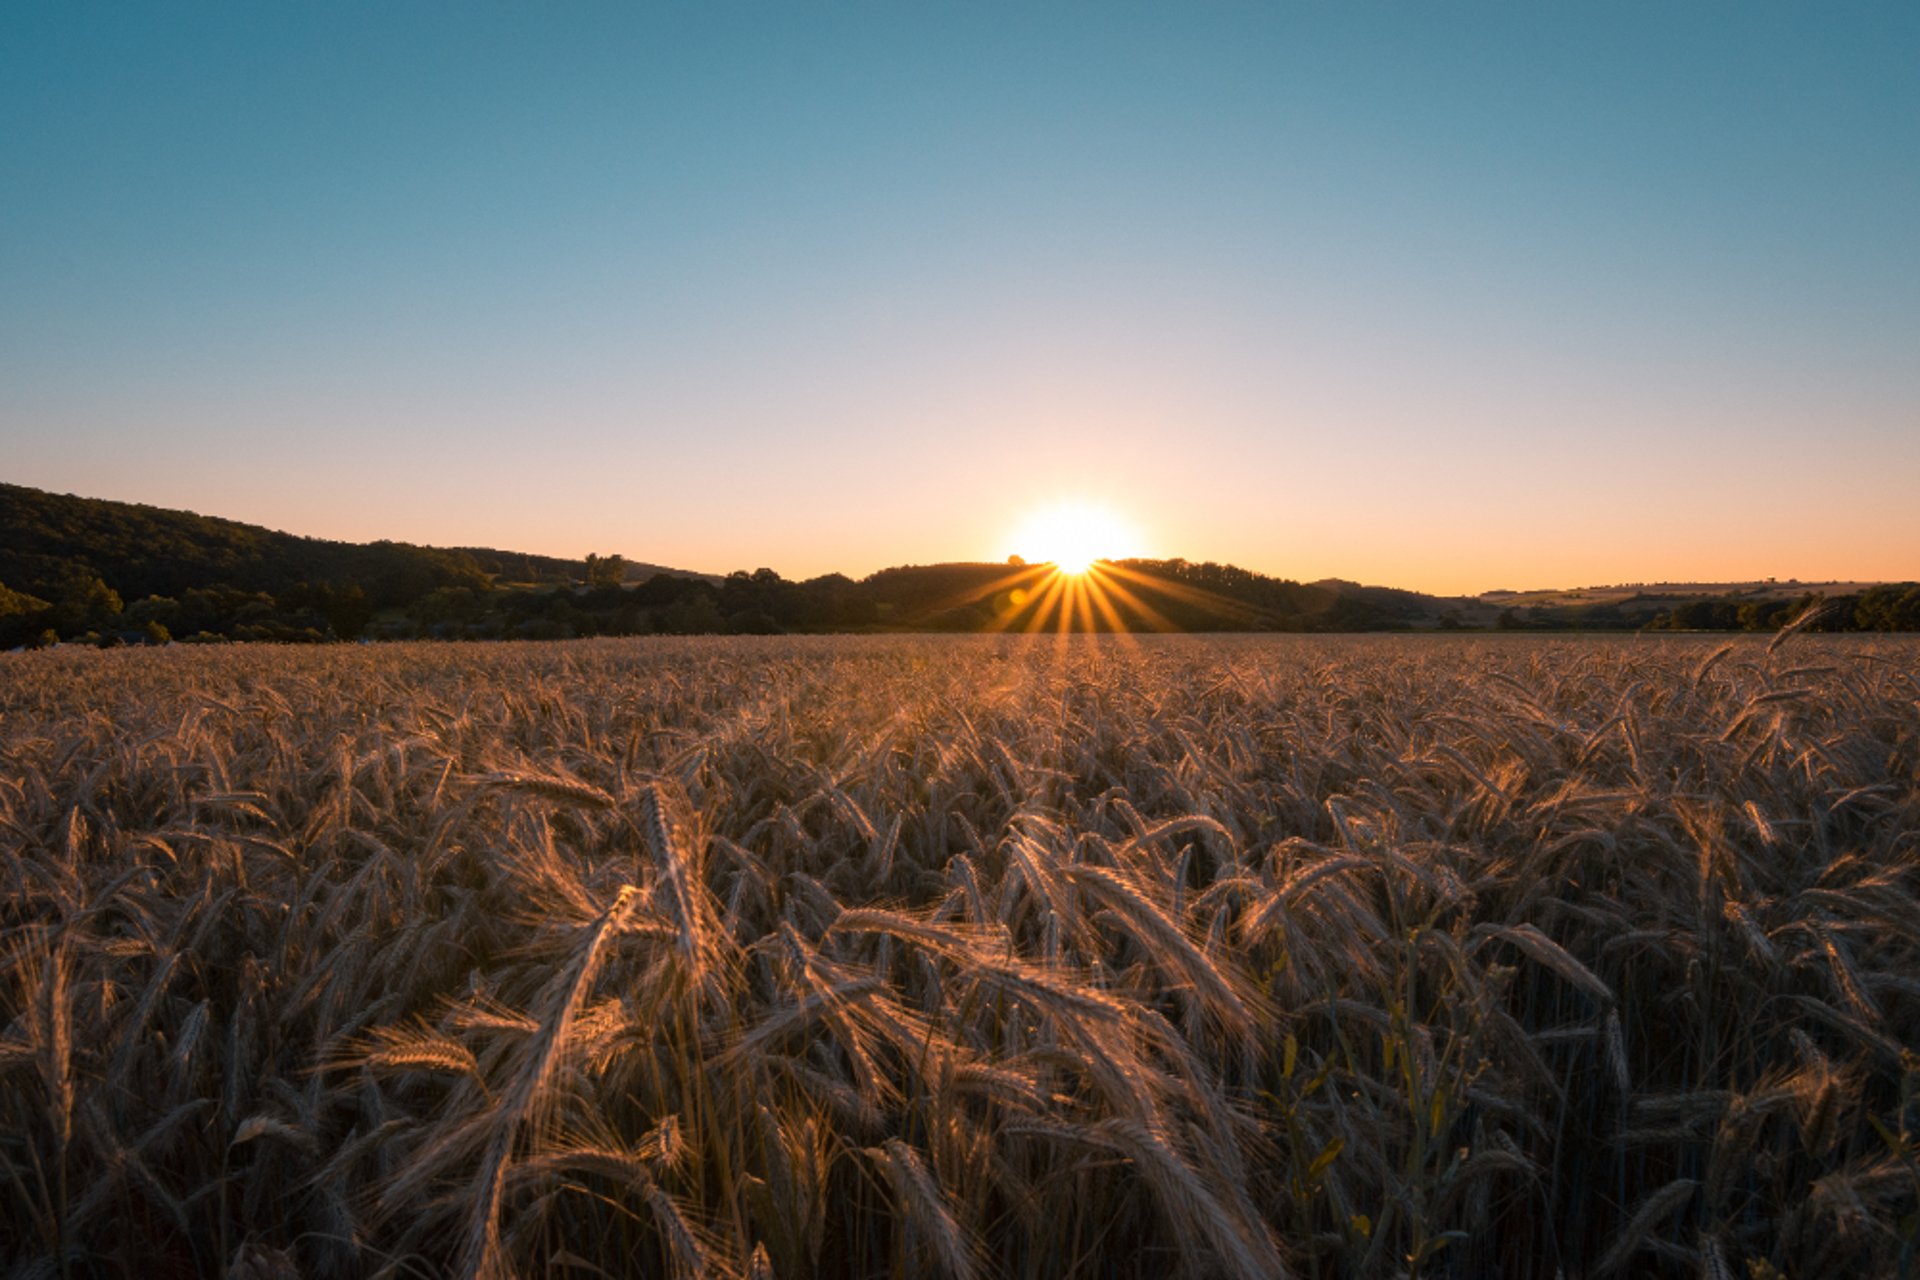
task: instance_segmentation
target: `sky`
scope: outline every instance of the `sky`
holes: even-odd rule
[[[1447,592],[1643,581],[1920,578],[1920,4],[1707,3],[651,4],[11,3],[0,9],[0,481],[220,515],[314,536],[604,554],[714,573],[768,566],[789,577],[1008,555],[1044,509],[1103,507],[1133,535],[1129,551]]]

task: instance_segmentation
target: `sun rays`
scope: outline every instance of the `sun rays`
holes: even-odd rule
[[[1066,576],[1083,576],[1096,562],[1139,557],[1146,553],[1139,534],[1131,524],[1105,505],[1085,500],[1061,501],[1032,513],[1012,539],[1012,552],[1030,562],[1049,564]]]
[[[1220,566],[1153,557],[1136,526],[1107,507],[1088,501],[1061,502],[1033,513],[1004,546],[1014,549],[1003,564],[972,563],[944,565],[943,584],[890,615],[896,625],[923,629],[1059,635],[1273,629],[1287,620],[1264,608],[1206,589]]]
[[[1084,499],[1060,501],[1032,513],[1010,541],[1012,570],[973,599],[992,599],[992,631],[1057,634],[1167,632],[1185,629],[1152,601],[1176,601],[1230,623],[1251,620],[1252,610],[1159,573],[1142,572],[1135,564],[1158,569],[1158,562],[1148,562],[1145,542],[1134,524],[1104,504]]]
[[[965,599],[944,601],[944,608],[989,601],[993,615],[987,629],[994,632],[1040,634],[1174,632],[1187,629],[1164,612],[1170,600],[1200,611],[1230,627],[1258,621],[1256,612],[1239,603],[1177,581],[1162,572],[1148,573],[1127,563],[1094,558],[1076,573],[1057,563],[1018,566]]]

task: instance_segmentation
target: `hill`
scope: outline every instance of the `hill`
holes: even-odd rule
[[[1348,630],[1433,625],[1445,603],[1414,593],[1336,581],[1302,584],[1223,565],[1137,559],[1102,571],[1114,585],[1104,609],[1044,592],[1048,567],[961,563],[891,568],[857,582],[837,574],[795,584],[766,571],[717,577],[637,562],[624,563],[618,582],[577,589],[588,577],[586,562],[487,548],[438,548],[388,541],[361,544],[310,538],[196,513],[0,485],[0,616],[12,620],[0,637],[16,643],[50,629],[60,636],[174,634],[289,640],[385,635],[569,635],[640,631],[959,630],[1058,628],[1170,630]]]
[[[1566,607],[1628,604],[1655,600],[1667,604],[1709,599],[1793,600],[1811,591],[1826,595],[1862,593],[1884,584],[1872,582],[1803,582],[1797,579],[1768,579],[1759,581],[1714,583],[1700,582],[1631,583],[1568,588],[1484,591],[1476,598],[1483,604],[1499,607]]]
[[[1398,629],[1434,625],[1449,608],[1463,603],[1406,591],[1331,580],[1308,584],[1267,576],[1235,566],[1173,559],[1130,559],[1098,564],[1082,589],[1064,587],[1050,596],[1052,566],[966,563],[898,567],[879,571],[860,584],[886,620],[907,627],[946,630],[1007,629],[1056,629],[1065,614],[1074,630],[1229,631],[1240,630],[1327,631]]]
[[[1082,579],[1060,575],[1049,564],[957,563],[891,567],[858,581],[836,574],[793,583],[766,569],[717,577],[610,558],[578,561],[484,548],[435,548],[396,542],[351,543],[309,538],[194,513],[0,485],[0,648],[61,638],[111,643],[172,638],[311,641],[375,638],[562,638],[587,635],[873,631],[1354,631],[1497,628],[1502,630],[1775,629],[1820,601],[1820,594],[1779,587],[1719,594],[1618,588],[1449,598],[1334,579],[1301,582],[1216,563],[1144,558],[1101,564]],[[1830,592],[1820,625],[1832,629],[1920,629],[1920,588],[1878,586],[1856,594]]]
[[[299,536],[231,520],[145,505],[63,495],[0,483],[0,584],[51,599],[78,575],[93,574],[126,600],[217,587],[276,592],[300,581],[359,585],[378,608],[406,602],[438,587],[483,584],[497,578],[529,582],[580,582],[584,576],[584,562],[482,548],[443,549],[390,541],[352,543]],[[675,571],[656,565],[628,564],[629,580]]]
[[[497,583],[530,585],[579,583],[585,580],[586,568],[584,561],[487,548],[455,548],[456,553],[468,556]],[[718,583],[721,575],[694,572],[651,563],[623,559],[621,581],[628,583],[639,583],[661,574],[680,576]]]
[[[194,512],[52,493],[14,484],[0,484],[0,646],[44,636],[198,634],[230,638],[299,640],[358,637],[381,615],[406,617],[434,596],[493,593],[500,583],[553,587],[585,581],[586,562],[487,548],[436,548],[391,541],[357,543],[311,538]],[[714,584],[716,577],[626,561],[622,577],[630,583],[668,574]]]

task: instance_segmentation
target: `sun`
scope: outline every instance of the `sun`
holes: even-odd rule
[[[1179,621],[1156,607],[1151,598],[1170,595],[1188,603],[1199,595],[1127,563],[1152,557],[1136,525],[1099,501],[1063,498],[1030,513],[1006,545],[1012,554],[1006,571],[964,603],[991,605],[991,631],[1032,634],[1054,631],[1064,645],[1074,634],[1109,633],[1125,636],[1136,631],[1169,632],[1180,630]]]
[[[1062,501],[1031,514],[1012,539],[1012,552],[1030,563],[1050,563],[1063,574],[1084,575],[1097,561],[1121,559],[1143,555],[1138,534],[1127,522],[1105,506],[1087,501]]]

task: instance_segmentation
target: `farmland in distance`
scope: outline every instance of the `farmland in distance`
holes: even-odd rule
[[[1778,639],[846,637],[36,652],[0,657],[0,1255],[11,1274],[947,1276],[1813,1276],[1911,1271],[1920,1215],[1920,641],[1800,635]]]

